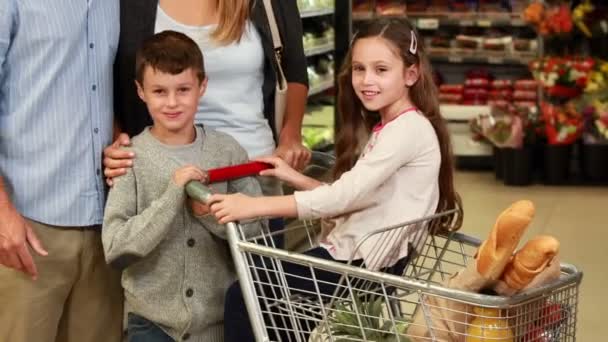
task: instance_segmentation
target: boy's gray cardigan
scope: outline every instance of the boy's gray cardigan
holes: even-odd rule
[[[225,226],[218,224],[212,216],[195,217],[186,202],[187,198],[183,187],[177,186],[172,180],[173,172],[181,166],[175,157],[178,153],[189,155],[188,159],[202,169],[207,169],[247,162],[247,153],[231,136],[197,126],[197,137],[193,145],[177,146],[168,146],[161,143],[146,129],[132,140],[132,150],[136,155],[133,167],[124,176],[117,178],[109,194],[102,232],[103,245],[107,262],[123,270],[122,283],[125,293],[125,309],[157,324],[178,342],[187,334],[189,341],[223,341],[223,315],[225,290],[236,278],[230,252],[226,241]],[[252,176],[224,183],[213,184],[212,189],[219,193],[238,192],[256,196],[262,194],[258,183]],[[258,222],[243,228],[250,232],[261,229]]]

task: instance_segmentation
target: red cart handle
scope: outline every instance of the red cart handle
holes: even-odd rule
[[[206,170],[208,177],[208,183],[216,183],[249,176],[258,175],[260,171],[267,169],[273,168],[273,165],[271,164],[260,162],[250,162],[242,164],[213,169]]]

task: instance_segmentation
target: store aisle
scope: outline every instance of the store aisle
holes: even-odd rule
[[[561,256],[564,261],[578,266],[584,273],[580,294],[577,341],[605,341],[605,326],[602,317],[604,308],[608,308],[608,297],[605,286],[608,282],[608,218],[608,187],[553,187],[538,185],[527,187],[508,187],[495,180],[492,172],[467,172],[459,171],[456,175],[456,186],[463,199],[465,214],[462,232],[481,238],[486,237],[500,212],[514,201],[521,199],[528,199],[533,201],[536,207],[536,215],[522,241],[526,240],[535,234],[552,234],[561,241]]]

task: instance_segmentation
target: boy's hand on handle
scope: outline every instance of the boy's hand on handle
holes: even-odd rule
[[[106,178],[106,181],[109,186],[113,186],[113,178],[126,174],[126,170],[132,167],[134,153],[129,151],[122,150],[121,147],[131,146],[130,137],[126,133],[121,133],[113,143],[104,149],[104,157],[103,161],[104,167],[104,174]]]
[[[209,205],[207,205],[191,198],[189,198],[188,201],[194,215],[199,217],[204,216],[210,214],[210,209]]]
[[[209,201],[211,213],[215,216],[219,223],[224,224],[235,221],[257,217],[254,209],[255,199],[251,197],[239,193],[235,194],[212,194]]]
[[[185,186],[188,182],[194,180],[202,182],[206,181],[207,175],[204,171],[197,167],[192,165],[186,165],[176,170],[173,175],[173,180],[175,184],[181,187]]]
[[[36,236],[32,229],[21,215],[13,209],[4,209],[0,214],[0,264],[5,266],[22,272],[32,277],[33,281],[37,279],[38,273],[37,269],[30,252],[28,246],[32,248],[38,254],[44,256],[48,254]]]

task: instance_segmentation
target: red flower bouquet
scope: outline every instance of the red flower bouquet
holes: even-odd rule
[[[581,94],[587,85],[590,73],[593,69],[595,62],[592,58],[560,57],[545,57],[545,58],[531,62],[529,67],[533,75],[545,88],[547,95],[554,98],[567,99],[575,98]]]
[[[555,105],[544,101],[541,105],[541,116],[544,123],[547,140],[548,144],[553,145],[566,145],[574,143],[582,134],[584,125],[583,116],[576,109],[573,103],[569,102],[564,105]]]

